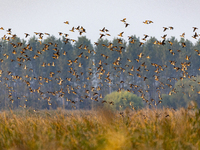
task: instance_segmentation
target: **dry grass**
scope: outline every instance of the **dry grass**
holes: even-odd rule
[[[64,149],[70,150],[74,149],[92,150],[110,150],[149,149],[189,149],[187,150],[196,149],[200,149],[200,112],[197,108],[196,110],[180,109],[176,111],[169,109],[160,109],[156,110],[144,109],[136,111],[126,110],[123,112],[123,116],[119,116],[119,112],[113,112],[109,110],[101,109],[94,111],[80,111],[76,110],[70,111],[60,109],[56,110],[51,110],[34,112],[33,110],[9,111],[0,112],[0,145],[1,149],[20,150],[60,150]]]

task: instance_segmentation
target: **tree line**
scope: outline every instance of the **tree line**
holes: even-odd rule
[[[105,101],[104,98],[107,94],[117,91],[117,92],[126,91],[133,93],[142,98],[144,105],[149,105],[149,107],[154,107],[158,105],[163,105],[177,108],[178,104],[173,103],[179,96],[179,102],[181,106],[186,106],[186,103],[181,104],[182,101],[195,100],[200,105],[198,93],[200,94],[198,75],[200,68],[199,63],[200,49],[200,45],[199,41],[194,44],[190,41],[183,38],[177,40],[174,36],[169,39],[164,38],[160,41],[154,37],[149,37],[144,41],[134,35],[130,37],[128,42],[121,38],[115,38],[111,41],[100,37],[94,44],[85,36],[78,37],[77,41],[68,39],[64,37],[58,38],[51,36],[39,41],[37,37],[33,36],[27,41],[17,37],[7,40],[2,38],[0,42],[0,96],[1,94],[0,105],[0,109],[14,108],[25,108],[30,107],[36,109],[54,109],[58,107],[62,107],[68,109],[91,109],[101,103],[112,104],[112,100]],[[183,91],[184,85],[186,85],[193,91]]]

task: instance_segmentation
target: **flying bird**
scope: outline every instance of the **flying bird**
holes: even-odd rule
[[[25,38],[26,38],[31,35],[27,33],[23,33],[25,34]]]
[[[162,27],[164,28],[163,31],[164,32],[169,28],[165,27]]]
[[[121,35],[125,32],[121,32],[121,33],[117,35],[120,37],[124,37]]]
[[[193,32],[195,32],[198,28],[197,27],[193,27]]]
[[[126,22],[126,18],[125,18],[119,21],[123,22]]]
[[[69,24],[69,21],[66,21],[63,23],[68,24]]]

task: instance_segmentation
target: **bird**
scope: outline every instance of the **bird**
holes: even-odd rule
[[[68,31],[74,32],[74,28],[73,26],[71,30]]]
[[[64,33],[61,32],[58,32],[60,36]]]
[[[193,32],[195,32],[198,28],[197,27],[193,27]]]
[[[162,27],[164,28],[163,31],[164,32],[169,28],[165,27]]]
[[[185,59],[188,60],[190,59],[191,55],[189,57],[187,54]]]
[[[139,47],[143,45],[145,43],[141,42],[140,41]]]
[[[107,36],[112,36],[110,34],[106,33]]]
[[[31,35],[27,33],[23,33],[25,34],[25,38],[26,38]]]
[[[135,42],[135,40],[133,39],[130,41],[128,41],[132,44],[136,43]]]
[[[186,45],[183,41],[181,44],[182,44],[182,48],[186,47]]]
[[[198,35],[195,31],[195,34],[192,36],[195,40],[198,36]]]
[[[101,32],[105,32],[105,27],[102,29],[100,29]]]
[[[170,41],[167,42],[171,45],[172,45],[174,44]]]
[[[43,33],[46,35],[50,36],[50,34],[48,33]]]
[[[121,35],[125,32],[121,32],[121,33],[117,35],[120,37],[124,37]]]
[[[5,31],[10,32],[11,32],[11,28],[9,28]]]
[[[183,33],[179,36],[183,38],[185,37],[185,33]]]
[[[63,23],[68,24],[69,24],[69,21],[66,21]]]
[[[104,34],[100,34],[100,39],[104,36],[106,35]]]
[[[149,20],[146,20],[142,23],[146,24],[149,24]]]
[[[161,36],[161,38],[165,40],[167,35],[166,33],[165,35]]]
[[[125,27],[127,27],[131,24],[126,23],[125,22]]]
[[[150,24],[154,22],[150,20],[149,21],[148,19],[149,23]]]
[[[126,18],[125,18],[119,21],[123,22],[126,22]]]
[[[145,38],[150,37],[148,35],[144,34],[144,38],[147,39]]]

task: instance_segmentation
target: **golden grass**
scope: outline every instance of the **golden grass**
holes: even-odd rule
[[[122,117],[118,112],[113,112],[109,110],[101,109],[94,111],[84,111],[76,110],[70,111],[61,109],[35,112],[32,110],[5,111],[0,113],[0,149],[19,150],[76,150],[108,150],[151,149],[189,149],[187,150],[196,149],[200,149],[200,112],[198,109],[194,110],[190,110],[182,108],[176,111],[169,109],[150,109],[146,108],[138,111],[125,110]]]

